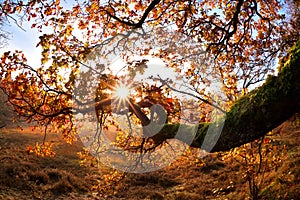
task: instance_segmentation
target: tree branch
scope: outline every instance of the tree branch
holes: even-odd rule
[[[141,28],[143,24],[148,16],[149,13],[154,9],[156,5],[160,3],[160,0],[153,0],[147,8],[143,14],[141,18],[138,22],[139,23],[134,23],[127,21],[125,21],[118,17],[108,11],[106,11],[107,14],[114,19],[123,24],[136,28]],[[114,10],[113,6],[110,5],[110,7]]]
[[[153,10],[156,5],[159,4],[160,0],[153,0],[150,4],[145,11],[143,15],[139,21],[135,26],[135,28],[141,28],[142,25],[146,19],[148,15],[151,11],[152,10]]]
[[[279,73],[277,77],[269,76],[264,84],[260,87],[252,91],[235,102],[231,109],[226,113],[225,122],[222,132],[215,145],[210,152],[226,151],[230,149],[255,140],[265,135],[270,131],[275,128],[295,114],[300,111],[300,70],[299,66],[300,60],[300,39],[297,44],[291,50],[290,58]],[[166,124],[159,133],[152,137],[155,143],[161,143],[166,140],[174,138],[180,126],[182,126],[186,137],[193,137],[194,133],[189,130],[193,128],[186,125],[172,124]],[[201,147],[206,136],[209,125],[216,125],[217,121],[213,124],[203,123],[199,124],[196,136],[190,146],[207,150],[211,150]],[[184,138],[180,139],[185,142]]]

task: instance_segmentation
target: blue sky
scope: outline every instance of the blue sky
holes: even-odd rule
[[[7,42],[8,44],[2,48],[0,50],[1,56],[4,52],[8,51],[12,51],[19,50],[23,51],[25,55],[28,60],[28,64],[34,67],[36,67],[40,65],[41,52],[41,48],[36,46],[39,40],[38,36],[42,33],[40,33],[35,29],[31,29],[29,23],[23,22],[22,26],[24,30],[17,26],[13,21],[10,21],[5,23],[2,29],[10,33],[10,38]]]
[[[32,67],[36,67],[40,66],[41,52],[41,48],[36,46],[39,41],[39,36],[46,32],[45,28],[43,28],[43,33],[38,32],[36,28],[31,30],[31,26],[32,22],[28,22],[25,20],[21,23],[22,29],[16,25],[14,21],[8,18],[8,21],[4,22],[4,27],[3,25],[2,29],[10,33],[10,39],[6,42],[8,43],[4,48],[0,48],[0,57],[4,52],[9,51],[22,50],[24,53],[28,61],[28,64],[32,66]],[[68,8],[75,3],[74,2],[73,0],[69,1],[61,1],[61,5],[65,8]],[[0,0],[0,4],[4,1]]]

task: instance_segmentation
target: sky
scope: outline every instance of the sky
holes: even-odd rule
[[[24,54],[28,60],[28,64],[34,67],[36,67],[40,65],[41,53],[41,48],[36,46],[39,40],[39,35],[42,33],[40,33],[35,29],[31,29],[29,24],[25,22],[22,25],[23,30],[19,27],[12,21],[10,21],[5,23],[2,29],[10,33],[9,40],[7,41],[7,45],[0,49],[0,54],[1,54],[7,51],[11,51],[20,50],[24,52]]]
[[[12,51],[19,50],[23,51],[23,52],[26,57],[28,61],[27,65],[28,64],[33,67],[37,67],[40,66],[41,62],[40,63],[41,57],[41,49],[40,47],[36,47],[39,41],[39,36],[43,34],[46,30],[45,31],[43,27],[43,33],[38,32],[39,31],[35,28],[36,29],[31,29],[31,23],[33,22],[28,22],[24,20],[21,25],[22,29],[12,20],[8,18],[8,21],[5,22],[3,27],[1,28],[6,31],[10,33],[10,39],[6,42],[8,43],[4,48],[0,48],[0,55],[7,51]],[[61,5],[66,8],[67,8],[71,7],[74,2],[73,0],[68,1],[64,0],[62,0]],[[2,3],[2,0],[0,0],[0,3]]]

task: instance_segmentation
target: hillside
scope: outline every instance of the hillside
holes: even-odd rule
[[[97,184],[97,179],[105,185],[104,180],[107,175],[114,171],[104,166],[97,168],[93,165],[79,165],[80,160],[77,154],[82,148],[81,142],[77,142],[72,145],[66,144],[57,135],[49,134],[48,140],[55,144],[56,155],[52,158],[44,157],[39,157],[26,151],[26,147],[42,141],[43,136],[39,130],[32,130],[29,126],[22,131],[16,128],[7,127],[0,129],[0,199],[125,199],[230,199],[246,199],[250,197],[248,181],[244,178],[246,164],[231,157],[224,159],[224,155],[216,154],[211,154],[198,161],[195,149],[166,168],[155,172],[142,174],[128,174],[114,185],[101,193],[92,190],[92,186]],[[277,159],[275,164],[264,171],[263,181],[259,191],[259,199],[299,199],[300,195],[300,147],[300,125],[289,121],[274,130],[271,137],[273,151],[280,151],[281,158]]]

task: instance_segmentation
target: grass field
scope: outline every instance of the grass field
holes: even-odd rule
[[[101,194],[91,188],[103,179],[113,170],[103,166],[97,167],[89,165],[80,166],[77,152],[81,151],[82,145],[79,141],[71,145],[67,144],[57,135],[49,134],[48,140],[55,144],[54,150],[56,154],[53,158],[41,157],[28,153],[26,147],[42,141],[43,137],[38,130],[32,131],[29,126],[22,131],[16,128],[0,128],[0,199],[124,199],[185,199],[189,200],[198,199],[250,199],[248,182],[243,179],[243,164],[232,159],[221,160],[219,154],[210,154],[200,161],[196,159],[196,155],[183,156],[168,167],[154,172],[142,174],[128,174],[109,190],[104,190]],[[260,199],[300,199],[300,150],[299,146],[300,140],[300,127],[287,122],[275,130],[274,139],[278,144],[286,146],[286,154],[281,158],[282,162],[264,173],[264,181],[260,188]]]

